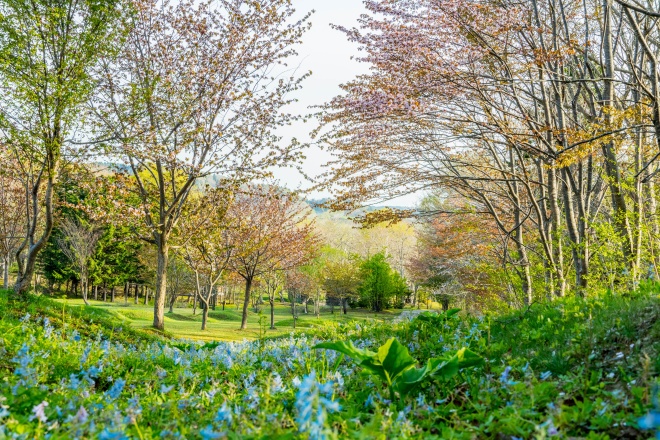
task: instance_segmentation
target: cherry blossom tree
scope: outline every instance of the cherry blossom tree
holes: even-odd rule
[[[288,194],[276,187],[252,186],[237,194],[227,214],[233,227],[228,230],[231,244],[234,248],[230,266],[245,280],[245,294],[243,306],[241,329],[245,329],[247,325],[247,316],[251,289],[256,278],[277,271],[286,271],[303,265],[312,259],[319,248],[320,238],[315,231],[314,224],[309,217],[309,208],[301,202],[295,194]],[[271,302],[271,321],[273,313],[273,307]]]
[[[182,243],[178,252],[182,255],[185,262],[195,276],[196,296],[202,304],[202,320],[201,329],[206,330],[209,309],[213,293],[229,265],[234,246],[230,241],[230,235],[229,230],[232,226],[226,215],[231,203],[231,195],[225,188],[206,188],[205,192],[191,200],[186,217],[178,231]]]
[[[372,0],[365,3],[369,12],[360,19],[360,29],[340,29],[362,48],[362,61],[372,64],[371,72],[343,85],[344,92],[325,106],[318,135],[334,155],[322,185],[339,189],[331,205],[337,209],[353,209],[424,189],[461,198],[470,209],[447,214],[487,215],[506,245],[502,263],[520,279],[515,283],[527,305],[539,297],[565,295],[570,285],[581,295],[599,275],[597,254],[610,253],[619,263],[615,271],[633,281],[640,279],[642,261],[653,261],[657,233],[645,243],[642,221],[658,232],[651,165],[659,157],[646,129],[655,125],[653,118],[655,72],[647,70],[653,63],[639,36],[650,30],[652,16],[626,6],[632,2],[608,0],[569,1],[551,0],[509,1],[433,0],[411,1]],[[537,278],[546,279],[544,295],[532,288]],[[421,213],[391,211],[391,217],[414,215]]]
[[[289,164],[299,158],[298,143],[282,143],[273,130],[296,119],[283,109],[293,100],[287,94],[299,88],[304,75],[296,76],[286,69],[286,59],[295,54],[294,48],[307,28],[307,16],[293,22],[294,11],[290,0],[216,0],[172,2],[165,0],[136,0],[133,4],[135,11],[128,20],[128,36],[118,56],[105,62],[95,110],[104,134],[111,140],[113,154],[123,160],[132,182],[131,190],[137,195],[147,232],[143,237],[157,248],[157,275],[153,326],[163,330],[164,306],[167,279],[166,272],[172,237],[196,181],[201,177],[216,173],[224,180],[238,182],[265,175],[274,166]]]

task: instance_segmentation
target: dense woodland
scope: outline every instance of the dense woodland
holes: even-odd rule
[[[639,438],[660,427],[658,370],[660,366],[660,205],[660,2],[656,0],[366,0],[356,28],[334,23],[337,36],[355,44],[368,71],[343,84],[339,95],[300,114],[292,111],[311,74],[296,66],[297,52],[315,18],[302,1],[281,0],[0,0],[0,255],[4,286],[0,295],[0,438],[358,438]],[[277,169],[294,169],[307,179],[306,190],[286,188],[272,177]],[[321,174],[305,169],[305,157],[322,149],[332,155]],[[210,324],[236,322],[231,334],[257,339],[222,343]],[[182,339],[177,321],[198,323],[203,343]],[[283,127],[305,126],[311,141],[282,137]],[[398,197],[419,195],[418,206],[394,208]],[[277,332],[276,317],[295,331],[287,338]],[[149,329],[135,323],[147,312]]]

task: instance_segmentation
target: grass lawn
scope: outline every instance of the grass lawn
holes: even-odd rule
[[[174,308],[174,313],[165,313],[165,330],[174,337],[186,339],[211,341],[216,340],[235,341],[260,338],[259,314],[250,309],[248,319],[248,329],[240,331],[241,313],[234,304],[228,304],[223,311],[221,306],[209,311],[207,330],[201,331],[201,309],[194,316],[192,308]],[[323,308],[319,319],[312,313],[313,307],[309,307],[310,313],[304,315],[302,306],[298,305],[298,317],[295,330],[318,327],[330,322],[342,322],[354,320],[363,321],[388,321],[399,315],[400,310],[391,310],[376,314],[365,310],[349,310],[348,315],[341,315],[339,307],[335,307],[335,314]],[[134,304],[130,301],[127,305],[120,299],[113,303],[90,300],[90,307],[110,313],[135,328],[149,329],[153,321],[153,305]],[[282,336],[294,331],[290,305],[286,303],[281,304],[277,303],[275,307],[275,330],[270,330],[270,307],[266,304],[261,306],[263,323],[265,327],[265,337]],[[59,299],[70,306],[86,307],[81,299]]]

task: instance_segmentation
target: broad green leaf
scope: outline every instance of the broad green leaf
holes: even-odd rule
[[[446,312],[444,314],[446,318],[449,318],[455,315],[461,311],[461,309],[459,308],[453,308],[455,309],[450,309]]]
[[[443,378],[444,379],[449,379],[453,377],[458,373],[459,369],[459,358],[455,355],[449,359],[435,358],[430,358],[427,364],[431,375]]]
[[[379,376],[382,380],[389,384],[390,382],[389,378],[384,369],[382,365],[375,355],[373,357],[367,358],[362,360],[359,364],[366,371],[373,375]]]
[[[416,365],[416,360],[410,356],[408,349],[394,338],[390,338],[386,343],[379,348],[377,356],[379,361],[392,382],[398,375],[411,366]]]
[[[438,319],[438,315],[437,314],[426,311],[418,315],[416,319],[423,322],[434,322]]]
[[[409,394],[412,390],[420,384],[428,377],[432,370],[431,362],[427,362],[422,368],[409,368],[402,372],[394,383],[394,388],[402,396]]]
[[[458,359],[458,363],[459,369],[483,365],[484,359],[480,356],[468,349],[469,348],[464,347],[457,352],[456,355]]]
[[[359,361],[362,361],[369,358],[374,356],[376,354],[368,350],[365,350],[355,347],[352,341],[345,342],[343,341],[338,341],[334,342],[326,342],[315,345],[312,349],[319,349],[323,348],[337,351]]]

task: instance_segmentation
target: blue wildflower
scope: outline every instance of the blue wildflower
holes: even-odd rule
[[[500,377],[500,382],[502,382],[504,384],[508,384],[508,380],[509,374],[512,368],[510,367],[512,366],[507,366],[503,372]]]
[[[33,415],[29,417],[31,421],[32,420],[37,419],[39,422],[44,423],[47,421],[47,417],[45,414],[45,408],[49,405],[47,401],[42,401],[41,403],[33,407],[32,411]]]
[[[644,416],[638,419],[638,423],[640,428],[646,430],[660,428],[660,411],[651,411]]]
[[[125,436],[123,432],[119,431],[111,431],[110,429],[106,428],[99,434],[99,440],[127,440],[130,438],[126,436]]]
[[[43,319],[44,333],[45,338],[50,338],[52,334],[54,329],[51,325],[49,320],[47,317]]]
[[[84,407],[82,406],[81,405],[75,417],[75,420],[80,423],[84,423],[87,421],[88,417],[88,413]]]
[[[107,391],[106,390],[106,395],[111,399],[113,400],[118,398],[123,390],[124,387],[126,383],[123,379],[120,378],[116,380],[115,381],[112,387]]]
[[[331,382],[323,384],[317,381],[315,372],[313,370],[309,375],[305,376],[298,387],[295,406],[297,411],[297,415],[296,419],[300,432],[308,432],[310,439],[327,439],[330,430],[326,426],[327,414],[341,410],[338,402],[332,400],[333,386]]]
[[[220,423],[225,423],[229,426],[231,425],[233,418],[232,411],[228,406],[226,400],[220,408],[219,408],[215,418],[215,422]]]
[[[276,372],[272,374],[272,382],[270,390],[273,394],[278,394],[276,393],[284,392],[286,389],[283,383],[281,376]]]
[[[200,431],[200,434],[203,439],[207,440],[220,438],[224,436],[224,433],[214,431],[212,426],[208,425]]]
[[[552,374],[550,371],[546,371],[546,372],[541,373],[540,378],[541,380],[545,380],[549,378]]]
[[[160,388],[160,392],[163,394],[166,394],[170,392],[174,387],[174,385],[170,385],[168,386],[164,384],[162,384]]]

